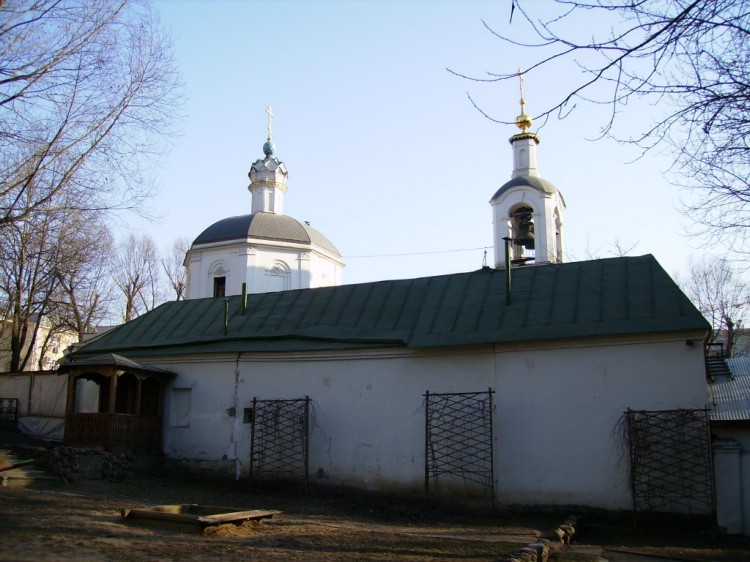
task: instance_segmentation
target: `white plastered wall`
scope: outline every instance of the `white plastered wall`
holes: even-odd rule
[[[314,252],[310,254],[310,269],[311,275],[310,288],[333,286],[339,286],[342,282],[342,272],[343,268],[340,263],[320,254]]]
[[[287,243],[280,243],[272,245],[244,243],[243,244],[221,245],[192,250],[189,257],[187,299],[213,297],[213,269],[217,263],[226,263],[226,295],[238,295],[242,293],[242,282],[248,283],[248,293],[257,293],[334,285],[340,285],[342,265],[338,262],[320,252],[312,251],[308,247]],[[289,276],[282,288],[279,271],[285,269]]]
[[[683,340],[646,344],[637,343],[603,346],[586,346],[521,353],[511,352],[498,355],[497,400],[499,454],[496,466],[499,476],[498,496],[506,503],[582,504],[620,509],[629,508],[631,504],[627,483],[627,448],[617,425],[627,408],[639,410],[663,410],[681,408],[703,408],[706,404],[702,345],[687,346]]]
[[[626,408],[652,410],[705,407],[706,396],[701,345],[685,346],[685,338],[651,343],[624,342],[570,347],[536,347],[494,350],[489,346],[440,352],[399,350],[360,352],[225,356],[223,360],[164,362],[148,360],[179,373],[171,387],[192,389],[190,427],[169,427],[169,391],[167,395],[164,444],[166,456],[243,478],[248,472],[251,425],[242,423],[242,409],[249,407],[253,399],[290,399],[308,396],[312,399],[309,468],[312,481],[415,494],[423,493],[425,427],[424,392],[481,392],[493,387],[496,491],[499,504],[584,504],[616,510],[631,507],[627,483],[627,455],[618,435],[618,423]]]

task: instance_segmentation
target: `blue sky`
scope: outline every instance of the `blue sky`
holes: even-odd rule
[[[467,90],[488,113],[511,121],[519,111],[517,82],[479,84],[447,73],[446,67],[471,75],[507,71],[528,65],[537,56],[532,50],[504,45],[483,28],[482,18],[501,32],[508,30],[510,0],[482,1],[211,1],[159,0],[154,5],[174,39],[175,53],[187,94],[181,133],[155,173],[161,192],[150,204],[158,222],[130,221],[130,228],[147,231],[163,249],[179,236],[192,239],[218,219],[251,212],[247,174],[253,161],[261,156],[267,125],[266,105],[274,106],[273,132],[278,156],[290,170],[284,213],[311,223],[337,246],[347,265],[343,274],[345,284],[474,270],[482,266],[484,247],[492,265],[492,219],[489,198],[511,175],[512,154],[508,139],[517,129],[488,121],[467,100]],[[566,120],[551,119],[539,129],[539,173],[558,187],[567,202],[565,233],[566,261],[612,256],[618,243],[633,255],[653,253],[669,273],[684,269],[698,242],[684,236],[686,223],[679,211],[679,193],[663,177],[670,160],[653,154],[628,165],[637,153],[608,139],[593,141],[606,115],[603,108],[581,104]],[[562,67],[525,78],[527,111],[536,116],[576,77],[574,68]],[[625,126],[649,115],[643,112],[626,116]]]

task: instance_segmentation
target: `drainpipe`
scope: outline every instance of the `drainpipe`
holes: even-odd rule
[[[505,264],[506,286],[506,306],[510,306],[511,294],[511,268],[510,249],[511,239],[507,237],[502,238],[505,242]]]
[[[234,418],[232,423],[231,442],[231,448],[234,460],[234,472],[235,480],[239,481],[241,473],[241,461],[239,457],[238,444],[241,427],[240,402],[239,397],[239,388],[240,370],[239,365],[241,353],[238,353],[235,364],[234,377],[234,385],[232,401],[232,409],[234,412]]]

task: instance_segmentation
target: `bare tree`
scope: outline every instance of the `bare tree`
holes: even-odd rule
[[[632,255],[639,243],[640,242],[631,242],[625,243],[617,236],[613,241],[607,244],[602,244],[595,248],[591,248],[591,240],[587,237],[584,253],[586,260],[601,259],[605,257],[623,257]],[[578,258],[571,256],[574,260]]]
[[[38,360],[40,368],[44,365],[47,349],[64,332],[75,332],[81,338],[103,314],[108,301],[105,283],[109,282],[108,260],[111,242],[109,233],[99,213],[74,211],[67,212],[46,210],[32,214],[25,219],[11,222],[0,228],[0,295],[6,314],[2,325],[7,346],[1,351],[8,354],[9,367],[12,371],[21,370],[28,366],[35,349],[39,351]]]
[[[738,276],[726,260],[717,258],[706,258],[699,262],[695,262],[690,265],[687,278],[681,283],[686,293],[701,312],[709,321],[713,328],[709,343],[713,343],[720,339],[724,344],[725,357],[731,357],[734,352],[737,333],[743,326],[750,302],[750,293],[747,286]]]
[[[55,250],[57,243],[55,237],[58,227],[59,215],[45,213],[26,220],[15,221],[0,230],[0,292],[6,300],[7,306],[6,328],[9,333],[9,350],[2,350],[9,354],[9,368],[11,372],[22,371],[31,357],[41,324],[50,306],[50,296],[55,290],[57,283],[54,273]]]
[[[80,213],[69,213],[59,235],[60,243],[60,255],[55,264],[55,274],[58,284],[49,314],[51,323],[61,330],[72,331],[77,334],[78,341],[82,341],[85,334],[90,333],[109,315],[113,289],[109,268],[109,263],[113,249],[112,236],[98,214]]]
[[[138,237],[131,234],[120,246],[113,260],[112,274],[114,283],[119,290],[123,299],[123,321],[128,322],[143,313],[153,309],[163,300],[159,290],[159,259],[154,241],[149,237],[145,235]]]
[[[171,290],[176,300],[183,300],[185,295],[187,276],[187,272],[184,261],[191,244],[190,239],[183,237],[176,239],[168,250],[166,257],[161,260],[162,266]]]
[[[514,45],[536,48],[539,56],[523,73],[539,75],[548,69],[565,67],[574,82],[561,91],[559,98],[538,116],[544,118],[554,114],[564,117],[574,110],[578,102],[609,105],[609,117],[602,125],[602,132],[646,150],[660,145],[671,148],[678,184],[692,188],[696,197],[686,199],[686,210],[708,235],[718,238],[728,236],[750,243],[750,95],[750,13],[746,0],[559,0],[559,13],[545,19],[530,15],[537,3],[520,0],[508,0],[512,31],[501,33],[485,24],[500,40]],[[616,129],[621,112],[635,118],[638,108],[653,118],[636,137],[623,137]],[[491,82],[517,78],[516,68],[511,68],[475,80]],[[577,37],[576,30],[586,30]]]
[[[144,159],[158,153],[169,134],[180,90],[169,41],[145,0],[6,0],[0,3],[0,225],[26,219],[38,212],[54,212],[60,209],[99,210],[134,208],[150,193],[150,183],[144,175]]]

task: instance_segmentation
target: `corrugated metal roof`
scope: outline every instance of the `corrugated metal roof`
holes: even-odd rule
[[[709,394],[713,402],[713,406],[710,416],[712,421],[741,421],[750,420],[750,357],[728,358],[727,363],[733,375],[716,377],[714,381],[708,384]]]
[[[245,314],[240,312],[241,296],[229,297],[229,328],[224,336],[224,299],[218,297],[166,303],[83,347],[76,354],[113,352],[140,356],[156,354],[257,351],[290,351],[388,346],[431,347],[679,331],[706,331],[708,323],[651,255],[524,267],[513,269],[511,305],[506,305],[505,271],[487,268],[467,273],[250,295]]]

